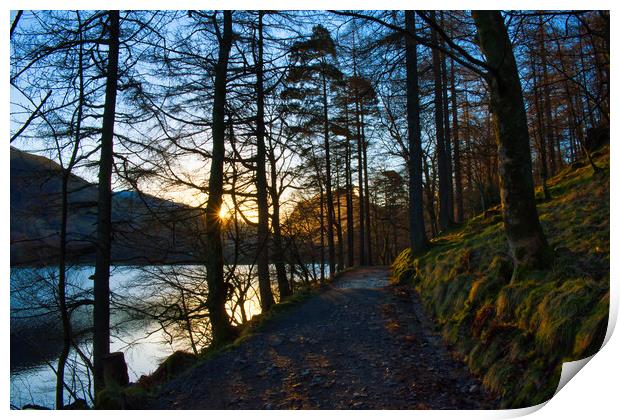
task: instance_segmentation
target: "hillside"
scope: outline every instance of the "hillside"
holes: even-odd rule
[[[58,253],[61,209],[61,169],[58,164],[44,157],[24,152],[11,146],[10,157],[11,172],[10,185],[11,249],[11,265],[37,264],[55,259]],[[119,191],[114,193],[112,219],[115,232],[112,249],[114,261],[118,263],[169,262],[193,260],[192,246],[183,233],[185,229],[191,229],[198,220],[199,212],[193,208],[133,191]],[[70,258],[75,262],[88,263],[94,261],[97,208],[97,185],[72,174],[69,184],[68,246]]]
[[[443,338],[468,365],[471,372],[480,377],[488,390],[501,395],[503,407],[522,407],[541,403],[552,396],[558,384],[562,362],[580,359],[594,354],[600,347],[606,332],[609,304],[610,225],[609,152],[608,147],[594,154],[595,162],[602,170],[596,174],[586,162],[578,162],[566,168],[548,183],[552,199],[546,202],[539,200],[538,209],[543,229],[555,253],[554,265],[549,270],[526,272],[511,284],[512,265],[503,231],[500,209],[496,208],[471,220],[461,228],[455,229],[433,241],[430,251],[412,260],[407,249],[393,263],[392,282],[412,285],[419,293],[428,312],[441,327]]]

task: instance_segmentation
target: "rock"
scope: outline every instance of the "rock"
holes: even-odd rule
[[[66,410],[84,410],[89,409],[89,407],[87,403],[84,399],[78,399],[69,404],[64,406],[65,411]]]
[[[122,352],[114,352],[107,355],[102,358],[104,381],[107,386],[112,384],[123,387],[129,385],[129,379],[127,370],[127,366],[125,362],[124,355]]]
[[[22,407],[22,410],[50,410],[50,408],[42,406],[35,404],[27,404]]]
[[[198,358],[193,354],[181,351],[177,351],[170,355],[150,376],[142,376],[138,382],[143,387],[147,389],[152,388],[165,382],[180,374],[194,364]]]

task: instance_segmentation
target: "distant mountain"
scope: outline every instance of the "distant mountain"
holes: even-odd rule
[[[61,167],[52,160],[11,147],[10,154],[10,169],[11,265],[34,265],[46,262],[55,263],[58,255],[61,212]],[[113,193],[113,208],[112,217],[114,234],[111,258],[117,263],[135,264],[191,261],[196,258],[189,230],[197,229],[201,221],[201,210],[134,191],[122,191]],[[71,175],[69,183],[68,249],[72,261],[86,264],[94,262],[97,212],[97,186],[75,175]]]

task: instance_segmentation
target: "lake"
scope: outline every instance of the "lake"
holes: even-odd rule
[[[136,381],[140,376],[153,372],[164,359],[176,350],[197,351],[208,344],[210,338],[208,320],[204,306],[206,295],[206,281],[204,267],[188,265],[184,266],[147,266],[137,267],[117,266],[111,272],[110,284],[112,305],[111,316],[112,333],[111,351],[123,351],[128,367],[130,381]],[[13,407],[21,407],[26,404],[35,404],[53,408],[55,397],[55,371],[61,346],[62,332],[54,297],[58,271],[54,268],[11,268],[11,353],[10,402]],[[240,324],[260,312],[255,266],[239,265],[225,269],[229,282],[235,286],[229,295],[228,312]],[[81,266],[68,269],[67,296],[76,302],[92,298],[94,266]],[[69,367],[65,373],[65,382],[75,389],[78,396],[89,401],[89,393],[92,388],[84,364],[78,354],[72,350]],[[72,316],[72,328],[80,334],[79,347],[88,356],[92,348],[89,328],[92,324],[91,306],[75,307]],[[64,401],[69,400],[68,392]],[[185,313],[192,316],[180,316]]]

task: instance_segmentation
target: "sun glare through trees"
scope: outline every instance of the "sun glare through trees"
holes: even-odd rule
[[[607,330],[610,298],[610,11],[601,10],[363,10],[17,10],[10,13],[10,286],[11,408],[184,409],[495,409],[529,407],[549,400],[557,389],[563,362],[590,357],[600,349]]]

